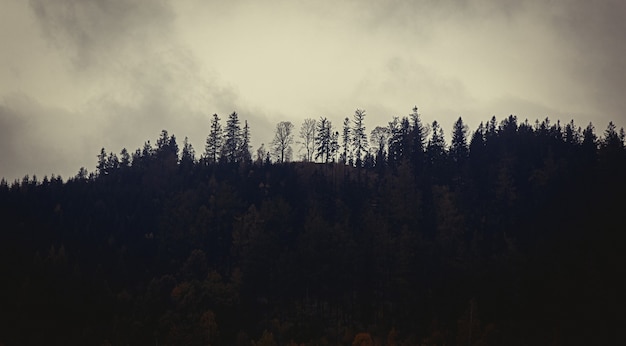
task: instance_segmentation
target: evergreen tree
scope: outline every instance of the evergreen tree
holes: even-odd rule
[[[240,158],[241,162],[250,163],[252,160],[252,158],[250,150],[250,131],[249,126],[247,120],[245,120],[242,135],[242,141],[240,153]]]
[[[464,162],[468,155],[468,151],[467,136],[468,127],[464,124],[461,117],[454,123],[450,150],[450,155],[453,161],[459,164]]]
[[[210,163],[216,163],[219,158],[222,149],[223,141],[223,135],[219,117],[217,114],[213,114],[213,117],[211,121],[210,132],[208,136],[206,142],[204,158]]]
[[[342,145],[343,151],[340,158],[341,162],[345,164],[348,163],[352,166],[352,154],[350,148],[350,142],[351,134],[350,121],[348,117],[346,117],[343,122],[342,141]]]
[[[446,151],[444,135],[443,130],[435,119],[432,124],[432,131],[431,138],[429,139],[426,152],[428,159],[429,164],[433,167],[440,169],[446,155]]]
[[[243,141],[239,118],[238,117],[238,113],[234,112],[229,115],[224,132],[224,140],[222,148],[221,154],[225,161],[230,163],[237,162],[239,158],[240,149]]]
[[[412,109],[412,113],[410,115],[411,120],[410,139],[411,143],[411,147],[409,151],[410,158],[416,172],[419,172],[420,168],[423,163],[424,159],[424,154],[428,132],[428,130],[422,123],[418,111],[418,107],[416,106]]]
[[[183,148],[181,154],[180,162],[181,166],[188,167],[192,166],[195,162],[195,151],[188,139],[188,137],[185,137],[183,143]]]
[[[123,148],[120,153],[120,158],[121,156],[120,162],[120,166],[122,167],[126,167],[130,166],[131,162],[131,158],[129,153],[126,148]]]
[[[104,147],[102,147],[100,152],[98,156],[97,155],[98,160],[96,168],[97,169],[97,173],[99,176],[103,176],[108,174],[108,159],[106,151]]]
[[[366,114],[365,110],[357,109],[356,110],[354,115],[352,132],[353,136],[353,145],[355,153],[356,164],[359,168],[362,164],[362,155],[367,152],[368,148],[368,143],[365,124],[364,123],[364,119]]]
[[[320,119],[317,123],[317,129],[315,139],[315,145],[316,149],[315,160],[321,159],[323,163],[328,163],[330,158],[331,144],[332,138],[331,127],[331,123],[328,119],[324,117],[320,117]]]

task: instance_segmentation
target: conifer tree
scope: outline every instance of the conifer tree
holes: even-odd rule
[[[342,141],[343,152],[342,152],[340,160],[345,164],[348,163],[352,166],[352,156],[350,148],[350,142],[351,134],[350,121],[348,117],[346,117],[343,122]]]
[[[216,163],[219,158],[222,149],[223,141],[223,135],[219,117],[217,114],[213,114],[213,117],[211,121],[210,132],[207,138],[206,142],[204,158],[211,163]]]
[[[463,122],[461,117],[454,123],[450,150],[450,155],[453,161],[457,163],[462,163],[467,158],[468,154],[467,134],[468,128]]]
[[[224,131],[224,139],[221,154],[225,161],[230,163],[238,161],[240,149],[243,141],[239,118],[237,113],[233,111],[229,116],[226,123],[226,127]]]
[[[247,120],[244,121],[244,126],[242,134],[242,140],[240,154],[240,158],[241,162],[250,163],[252,160],[252,158],[250,150],[250,131],[249,126]]]
[[[328,163],[330,158],[331,142],[332,138],[331,129],[331,124],[329,120],[325,117],[321,117],[317,124],[317,129],[315,139],[315,145],[316,151],[315,158],[316,160],[321,159],[323,163]]]
[[[366,153],[368,148],[368,143],[365,124],[364,123],[364,119],[366,114],[365,110],[356,109],[353,120],[353,127],[352,131],[353,135],[353,146],[355,153],[356,165],[361,166],[364,153]]]

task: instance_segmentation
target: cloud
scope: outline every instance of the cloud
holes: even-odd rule
[[[120,54],[128,50],[140,51],[151,48],[157,38],[165,38],[170,35],[174,18],[174,13],[169,4],[163,1],[117,0],[102,1],[98,0],[31,0],[30,5],[39,22],[43,33],[61,49],[67,49],[76,68],[83,69],[97,65],[115,63]]]
[[[3,149],[0,153],[0,176],[10,180],[20,178],[27,174],[31,175],[35,174],[41,179],[43,175],[60,174],[66,178],[75,173],[81,166],[90,167],[95,164],[95,148],[89,145],[90,130],[88,125],[80,115],[64,109],[43,106],[31,98],[23,94],[15,94],[4,97],[0,103],[0,144]]]

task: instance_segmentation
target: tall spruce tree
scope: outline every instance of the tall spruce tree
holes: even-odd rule
[[[251,138],[249,126],[247,120],[244,121],[244,126],[242,134],[242,139],[241,146],[239,154],[240,162],[248,163],[252,163],[252,155],[250,151],[251,143],[250,145]]]
[[[316,149],[315,160],[321,159],[321,162],[328,163],[330,158],[331,142],[332,138],[331,128],[331,124],[329,120],[324,117],[320,117],[320,119],[317,123],[317,129],[315,139],[315,147]]]
[[[350,148],[351,136],[350,120],[347,116],[343,121],[342,138],[342,145],[343,151],[340,158],[341,162],[345,164],[347,163],[352,165],[352,156]]]
[[[223,136],[222,129],[219,116],[217,114],[213,114],[211,121],[210,132],[207,138],[206,142],[204,158],[210,163],[216,163],[219,158],[222,149],[223,141]]]
[[[468,148],[467,137],[468,127],[463,122],[460,116],[454,124],[453,128],[451,144],[450,149],[450,154],[451,158],[455,163],[459,164],[463,163],[466,159],[468,155]]]
[[[239,118],[237,113],[233,111],[229,116],[227,120],[226,125],[224,132],[224,139],[221,154],[223,158],[226,162],[232,163],[236,162],[240,160],[240,155],[243,139]]]
[[[355,163],[359,168],[362,164],[362,160],[364,155],[368,149],[368,143],[365,124],[364,121],[366,113],[365,110],[356,109],[353,119],[353,128],[352,130],[353,146],[355,153]]]

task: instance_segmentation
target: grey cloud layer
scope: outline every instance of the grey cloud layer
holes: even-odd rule
[[[0,84],[0,109],[0,175],[11,179],[25,174],[74,173],[82,165],[92,170],[99,147],[118,152],[123,146],[133,150],[165,128],[179,137],[189,136],[197,151],[202,152],[209,115],[217,111],[224,119],[229,112],[237,111],[251,123],[255,147],[270,140],[276,120],[289,120],[298,126],[303,117],[329,116],[337,126],[358,107],[368,109],[368,127],[385,124],[394,115],[406,115],[417,102],[426,121],[439,120],[448,134],[450,124],[461,115],[472,128],[495,113],[500,118],[510,112],[532,120],[548,116],[566,121],[573,116],[581,126],[592,120],[599,130],[611,119],[625,126],[626,96],[625,24],[626,2],[620,1],[459,0],[323,1],[279,1],[270,6],[252,0],[225,1],[55,0],[30,0],[28,7],[41,35],[24,40],[46,40],[49,55],[31,58],[15,69],[23,72],[57,58],[46,82],[76,99],[57,101],[29,88],[38,81],[30,79],[23,90]],[[0,41],[12,39],[10,35],[2,35]],[[15,0],[12,7],[23,6]]]

